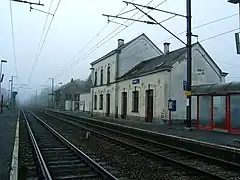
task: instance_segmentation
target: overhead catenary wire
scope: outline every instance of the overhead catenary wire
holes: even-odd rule
[[[230,30],[216,35],[209,37],[198,42],[202,42],[212,39],[222,36],[226,34],[228,34],[237,30],[239,30],[239,28],[235,28],[235,29]]]
[[[226,16],[222,18],[217,19],[203,24],[198,25],[192,28],[195,29],[199,28],[210,25],[214,23],[221,22],[219,21],[225,20],[232,17],[239,15],[240,14],[235,14],[227,16]],[[220,33],[220,34],[209,37],[198,42],[202,42],[210,40],[226,34],[233,32],[237,30],[237,28],[223,33]],[[142,52],[147,50],[149,48],[145,48],[131,55],[124,58],[125,59],[127,59],[136,55]],[[163,41],[156,43],[156,45],[158,45],[162,43],[167,41],[168,40],[174,38],[172,37],[170,38],[169,38]],[[178,33],[178,35],[185,33],[187,31],[183,31],[185,32]]]
[[[9,0],[10,6],[10,14],[11,28],[12,41],[13,47],[14,64],[16,76],[18,76],[17,65],[16,52],[15,39],[14,32],[13,17],[12,8],[12,4],[11,0]]]
[[[46,17],[42,32],[38,45],[35,57],[35,61],[34,61],[35,63],[38,57],[40,47],[41,41],[42,43],[43,38],[47,23],[49,17],[49,13],[48,15],[47,13]],[[52,3],[53,5],[53,0],[51,0],[50,5],[48,9],[48,13],[51,11]]]
[[[66,70],[70,65],[71,67],[71,64],[74,60],[75,59],[82,53],[84,49],[86,49],[87,46],[97,38],[95,37],[97,37],[106,29],[109,24],[108,22],[92,39],[82,48],[81,49],[72,59],[61,68],[60,72],[56,75],[54,76],[58,76],[58,74],[61,74],[62,70],[63,72],[65,68]],[[101,43],[104,39],[108,37],[121,27],[121,26],[125,24],[122,24],[119,26],[109,34],[103,39],[99,42],[97,44]],[[126,4],[119,12],[117,15],[119,15],[127,6]],[[132,0],[133,3],[136,0]],[[108,20],[111,21],[115,18],[110,19],[112,20]],[[96,46],[95,44],[94,48]]]
[[[51,0],[47,15],[46,16],[45,22],[44,25],[42,32],[41,38],[40,38],[37,49],[34,61],[30,75],[28,80],[28,84],[30,83],[33,73],[34,72],[38,57],[39,53],[40,45],[43,39],[43,37],[46,27],[49,15],[50,15],[49,13],[51,9],[53,1],[54,0]]]
[[[39,50],[37,57],[34,62],[33,67],[32,65],[32,70],[29,77],[28,81],[28,85],[30,83],[31,79],[36,67],[38,61],[44,45],[47,37],[48,35],[48,33],[52,24],[54,18],[61,2],[61,0],[59,0],[56,8],[53,14],[52,18],[50,22],[44,38]]]
[[[106,25],[92,38],[91,39],[85,46],[84,44],[84,47],[80,49],[80,51],[69,61],[61,68],[59,69],[63,69],[67,67],[65,66],[69,66],[67,65],[72,62],[75,58],[79,56],[79,53],[80,55],[83,51],[84,50],[88,47],[88,45],[94,41],[104,30],[108,27],[109,23],[106,23]],[[127,6],[126,4],[119,12],[117,15],[119,15]],[[115,18],[111,18],[113,19],[108,21],[111,21]],[[135,0],[132,0],[133,3]]]
[[[107,29],[106,28],[109,24],[108,22],[93,38],[82,48],[81,49],[72,59],[61,68],[62,69],[67,68],[65,67],[69,65],[68,64],[72,62],[86,47],[97,37],[105,30],[103,29]],[[120,14],[127,6],[126,4],[119,12],[118,14]],[[43,84],[47,84],[48,81],[47,81]],[[132,0],[133,3],[135,0]],[[60,73],[62,71],[61,69]],[[112,20],[114,19],[113,17]],[[59,74],[55,75],[56,76]]]
[[[106,43],[111,39],[116,36],[116,35],[120,33],[124,30],[125,30],[125,28],[128,28],[126,27],[122,29],[120,29],[122,30],[118,32],[111,37],[100,45],[96,47],[87,53],[84,57],[85,58],[83,58],[78,61],[74,62],[74,64],[70,65],[72,66],[68,68],[70,68],[74,65],[76,64],[81,60],[83,60],[87,57],[94,51]],[[64,74],[65,73],[67,72],[65,71],[66,72],[63,72],[56,77],[57,78]],[[169,20],[169,18],[166,19]],[[162,20],[165,21],[167,20]]]
[[[225,20],[236,16],[240,14],[238,12],[237,14],[233,14],[225,17],[214,20],[203,24],[198,25],[192,28],[192,29],[196,29],[202,27],[215,23],[217,23],[217,22]],[[203,42],[208,40],[213,39],[218,37],[229,33],[237,30],[239,29],[235,29],[228,31],[214,36],[204,39],[198,42]],[[138,52],[133,55],[131,55],[131,57],[146,50],[147,48],[144,49]],[[123,29],[118,33],[114,35],[116,35],[123,31],[125,29],[127,28],[125,28]],[[59,74],[60,76],[64,74],[66,72],[63,72]],[[179,33],[178,35],[185,33],[186,31]],[[162,42],[155,44],[157,45],[165,41],[167,40],[164,40],[164,41],[160,41]],[[174,38],[172,37],[168,39],[168,40]],[[89,52],[93,52],[95,49],[92,51]],[[106,44],[104,43],[100,45]],[[74,65],[77,63],[72,64]]]
[[[220,18],[212,21],[210,21],[206,23],[201,24],[191,28],[193,29],[191,30],[206,26],[212,24],[225,20],[236,16],[240,14],[239,13],[235,13],[237,14],[234,14]],[[157,43],[158,44],[169,40],[174,38],[175,37],[170,37],[162,41]],[[186,33],[186,31],[183,31],[179,33],[176,35],[181,35]]]
[[[214,39],[219,37],[230,33],[235,31],[239,30],[239,28],[235,28],[235,29],[230,30],[216,35],[209,37],[198,42],[204,42],[209,40]],[[127,59],[132,57],[142,52],[147,50],[149,48],[146,48],[142,50],[137,52],[132,55],[129,56],[123,59]],[[225,62],[226,61],[216,60],[218,61],[232,66],[236,67],[236,65]],[[158,45],[157,43],[156,45]]]
[[[61,76],[66,73],[66,70],[71,68],[72,66],[76,64],[82,60],[83,60],[97,49],[106,43],[117,35],[130,26],[135,23],[134,21],[132,22],[128,25],[115,34],[113,35],[109,38],[108,37],[120,28],[122,25],[119,26],[113,31],[103,39],[99,42],[91,49],[86,53],[82,56],[84,57],[78,59],[68,66],[65,71],[63,71],[59,73],[55,76],[55,78],[59,78]],[[157,7],[161,5],[167,1],[168,0],[165,0],[163,1],[156,6]],[[135,15],[139,13],[139,11],[137,12],[130,17],[131,18],[135,16]],[[140,19],[146,15],[143,15],[138,18],[139,19]],[[130,20],[126,20],[123,24],[124,24]],[[148,5],[154,0],[150,1],[147,5]],[[153,10],[150,10],[146,13],[148,13]],[[105,41],[104,41],[107,37],[108,39]],[[101,44],[99,43],[104,42]]]
[[[230,15],[222,18],[217,19],[213,21],[212,21],[202,24],[199,25],[192,28],[194,29],[206,26],[220,21],[233,17],[239,15],[237,14],[232,14],[234,15]],[[210,37],[203,40],[200,41],[202,42],[213,39],[218,37],[229,33],[237,30],[238,29],[234,29],[229,31],[213,36],[214,37]],[[66,72],[61,72],[63,73],[59,74],[59,76],[60,76]],[[122,30],[126,29],[125,28],[123,29],[118,33],[116,34],[119,34]],[[223,61],[222,61],[218,61],[220,62],[227,63]],[[142,50],[140,51],[142,52],[144,50],[146,50],[144,49]],[[139,53],[135,53],[134,55],[138,54]],[[185,32],[186,31],[182,32],[181,33],[181,34]],[[157,45],[160,43],[155,44]]]

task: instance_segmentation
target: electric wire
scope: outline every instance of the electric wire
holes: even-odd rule
[[[237,30],[239,30],[239,28],[235,28],[237,29],[234,29],[221,33],[207,38],[200,41],[198,42],[202,42],[206,41],[217,38],[218,37],[222,36],[226,34],[228,34]]]
[[[93,42],[108,26],[109,24],[108,22],[93,38],[82,48],[80,50],[73,58],[69,61],[61,68],[60,69],[63,69],[67,67],[69,63],[70,63],[78,56],[83,52],[83,50],[87,48],[89,44]],[[126,4],[119,12],[117,15],[119,15],[127,6]],[[111,21],[115,18],[111,18],[113,19],[109,21]],[[135,0],[132,0],[133,3]],[[59,70],[61,71],[63,70]]]
[[[239,12],[238,14],[234,14],[232,15],[226,16],[222,18],[217,19],[203,24],[198,25],[192,28],[195,29],[209,25],[220,21],[225,20],[232,17],[239,15]],[[209,37],[205,39],[198,41],[201,42],[202,42],[210,40],[226,34],[233,32],[239,29],[237,28],[232,30],[231,30],[220,34]],[[149,48],[145,48],[137,52],[132,55],[126,57],[123,59],[127,59],[132,57],[142,52],[147,50]],[[169,38],[163,41],[156,43],[156,45],[158,45],[162,43],[167,41],[168,40],[174,38],[172,37],[170,38]],[[179,33],[178,35],[185,33],[186,31]]]
[[[233,14],[228,16],[226,16],[222,18],[217,19],[209,22],[198,25],[194,27],[192,27],[192,30],[195,29],[206,26],[212,24],[225,20],[236,16],[240,14],[238,12],[237,14]],[[170,37],[162,41],[157,43],[157,44],[165,42],[174,38],[175,37]],[[181,35],[186,33],[186,31],[183,31],[179,33],[176,35]]]
[[[93,42],[96,37],[98,37],[101,32],[103,32],[104,28],[105,30],[106,28],[109,24],[108,22],[92,39],[75,55],[72,59],[61,68],[60,72],[56,75],[54,76],[59,76],[57,75],[62,73],[61,72],[68,68],[70,65],[71,67],[71,63],[73,63],[75,58],[80,54],[81,54],[82,51],[83,53],[84,48],[85,50],[87,46],[92,42]],[[121,27],[122,25],[119,26],[114,30],[103,39],[99,42],[97,44],[101,43],[101,42],[112,34],[120,28],[118,27]],[[120,11],[118,14],[120,14],[127,6],[126,4]],[[111,18],[113,19],[109,21],[111,21],[115,18]],[[136,0],[132,0],[132,2],[134,1]],[[95,44],[94,48],[96,46]]]
[[[50,5],[48,11],[48,15],[47,13],[44,25],[42,32],[41,37],[39,41],[36,53],[35,57],[35,61],[34,62],[36,61],[39,53],[38,54],[40,47],[40,45],[43,39],[43,37],[46,27],[49,16],[50,11],[53,3],[53,0],[51,0]]]
[[[14,30],[13,20],[12,5],[11,0],[9,0],[10,4],[10,14],[11,28],[12,41],[13,47],[14,62],[16,76],[18,76],[17,66],[16,51],[15,41]]]
[[[102,42],[103,41],[101,41],[91,49],[91,50],[84,54],[84,58],[85,58],[98,48],[105,44],[107,42],[121,32],[132,24],[135,22],[130,23],[127,27],[126,27],[121,30],[117,33],[115,34],[106,41],[101,44],[102,45],[96,46]],[[219,19],[202,24],[194,27],[191,29],[195,29],[209,25],[214,23],[228,19],[235,16],[239,15],[239,13],[231,15],[230,15]],[[234,29],[217,35],[204,39],[198,42],[202,42],[216,38],[235,31],[239,29],[237,28],[238,29]],[[57,78],[64,74],[66,72],[60,72],[62,73],[59,73],[54,77]],[[74,65],[79,62],[79,60],[78,58],[78,62],[73,62],[73,64],[71,64],[69,68],[70,68]],[[186,31],[179,33],[179,35],[185,33]],[[166,0],[161,3],[163,3],[167,1],[168,0]],[[142,52],[144,50],[146,50],[144,49],[142,50],[140,51]],[[144,15],[139,18],[139,19],[144,16]],[[168,39],[170,39],[174,38],[172,37],[170,38]],[[158,42],[156,45],[159,44]],[[133,54],[135,55],[138,53]],[[224,61],[221,62],[225,63]],[[160,5],[159,3],[158,7]],[[162,41],[160,42],[165,42],[163,41]],[[124,23],[126,23],[125,21]],[[82,60],[81,58],[80,60]]]
[[[51,20],[47,30],[45,36],[41,45],[39,51],[37,58],[34,63],[33,68],[32,66],[32,70],[31,72],[28,80],[28,84],[30,84],[30,82],[36,67],[38,61],[44,45],[47,37],[48,35],[48,33],[52,24],[54,18],[59,6],[61,2],[61,0],[59,0],[59,1],[56,8],[54,12]]]
[[[91,49],[86,53],[82,56],[84,57],[78,59],[68,66],[65,70],[66,71],[63,71],[59,73],[54,77],[57,78],[58,78],[67,72],[67,70],[71,68],[74,65],[78,63],[82,60],[83,60],[87,57],[97,49],[104,45],[106,43],[117,35],[130,26],[136,22],[134,21],[132,22],[128,25],[115,34],[113,35],[109,38],[108,37],[119,29],[122,25],[120,25],[113,31],[103,39],[99,42]],[[156,8],[166,2],[168,0],[164,0],[155,7]],[[139,13],[139,11],[135,13],[129,18],[135,17],[134,16]],[[138,18],[139,19],[140,19],[146,15],[143,15]],[[123,24],[124,24],[130,20],[126,20]],[[153,0],[146,4],[149,5]],[[148,13],[153,10],[150,10],[146,13]],[[104,41],[107,37],[108,39],[105,41]],[[101,44],[99,43],[104,42]]]

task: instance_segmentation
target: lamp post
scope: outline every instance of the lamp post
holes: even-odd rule
[[[12,80],[10,78],[9,82],[8,91],[8,104],[10,102],[10,98],[11,94],[10,95],[11,91],[10,93],[11,85]]]
[[[237,54],[240,54],[240,0],[228,0],[228,2],[234,4],[238,4],[239,8],[239,32],[237,33],[235,33],[235,40],[236,46]]]
[[[62,96],[61,89],[58,94],[57,92],[56,95],[56,100],[55,98],[56,108],[57,108],[61,110],[64,109],[64,105],[65,101],[63,100],[62,102]],[[61,82],[57,83],[61,86],[57,89],[59,89],[61,88],[63,83]]]
[[[2,114],[3,104],[3,96],[1,90],[1,84],[3,80],[2,68],[2,64],[4,63],[8,63],[7,62],[6,60],[1,60],[0,67],[0,92],[1,102],[0,107],[0,111]]]
[[[228,2],[234,4],[238,4],[239,8],[239,14],[240,12],[240,0],[228,0]],[[240,13],[239,15],[239,27],[240,25]]]
[[[92,67],[90,68],[91,72],[91,81],[92,85],[91,83],[92,87],[91,90],[92,100],[91,107],[92,105],[91,110],[91,115],[93,118],[93,105],[94,97],[93,99],[94,95],[94,88],[93,90],[94,86],[94,68]]]
[[[51,87],[52,85],[51,92],[51,107],[53,110],[54,106],[54,78],[49,78],[51,81]]]
[[[18,78],[16,77],[18,76],[11,76],[11,80],[10,93],[10,106],[11,108],[13,104],[12,99],[13,101],[13,89],[14,77]]]

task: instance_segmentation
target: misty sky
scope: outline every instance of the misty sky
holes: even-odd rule
[[[32,75],[30,83],[28,84],[31,89],[19,89],[21,97],[27,97],[28,93],[34,93],[37,89],[40,91],[42,85],[50,84],[49,77],[56,77],[55,84],[69,82],[71,78],[76,78],[85,79],[89,74],[90,63],[103,55],[117,46],[117,39],[122,38],[126,42],[143,33],[145,33],[160,49],[164,49],[162,43],[171,36],[159,26],[150,25],[139,23],[134,23],[103,45],[99,47],[94,51],[85,56],[92,48],[119,25],[114,23],[109,23],[105,29],[74,59],[76,63],[70,68],[64,71],[63,67],[69,64],[75,56],[107,23],[107,18],[102,16],[103,13],[115,15],[126,5],[120,0],[62,0],[54,18],[44,45],[37,62],[35,70]],[[16,53],[16,57],[17,73],[15,68],[11,27],[10,10],[10,4],[9,0],[1,0],[0,7],[0,58],[8,60],[8,63],[4,65],[3,69],[5,76],[3,87],[8,88],[8,81],[13,74],[18,76],[15,84],[27,84],[33,66],[47,14],[35,10],[29,11],[30,7],[28,4],[12,2],[13,21]],[[236,53],[234,35],[235,31],[222,36],[205,41],[201,43],[206,50],[223,71],[230,72],[228,81],[240,81],[239,69],[240,65],[240,58]],[[228,3],[227,0],[192,0],[192,25],[193,27],[221,18],[238,13],[238,6]],[[199,36],[198,40],[200,41],[205,39],[239,27],[239,20],[237,15],[230,18],[201,28],[193,29],[193,33]],[[185,14],[186,9],[185,0],[168,0],[158,8],[182,14]],[[162,24],[177,34],[186,30],[186,18],[176,17]],[[150,14],[159,21],[163,20],[171,16],[160,12],[151,12]],[[167,41],[171,43],[170,50],[184,46],[177,40],[173,38]],[[41,0],[45,7],[33,6],[34,8],[48,11],[51,0]],[[53,0],[52,8],[50,12],[53,13],[58,3],[58,0]],[[147,4],[150,0],[135,0],[134,2],[141,4]],[[153,0],[150,6],[155,6],[164,0]],[[49,14],[47,24],[46,31],[52,18]],[[182,40],[186,41],[185,33],[179,36]],[[129,5],[123,11],[133,9],[133,6]],[[136,11],[122,16],[128,17],[132,16]],[[115,22],[124,23],[125,20],[114,19]],[[134,18],[140,17],[143,13],[139,12]],[[113,34],[110,37],[126,26],[122,26]],[[145,16],[141,20],[148,20]],[[192,40],[196,42],[196,37]],[[133,23],[130,21],[125,24]],[[28,0],[33,2],[35,0]]]

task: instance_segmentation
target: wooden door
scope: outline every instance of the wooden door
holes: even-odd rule
[[[153,90],[146,90],[146,119],[145,117],[146,121],[147,122],[152,122],[153,116]]]
[[[122,92],[122,110],[121,117],[122,119],[126,119],[127,115],[127,92]]]
[[[110,94],[106,94],[106,116],[109,116],[110,114]]]

